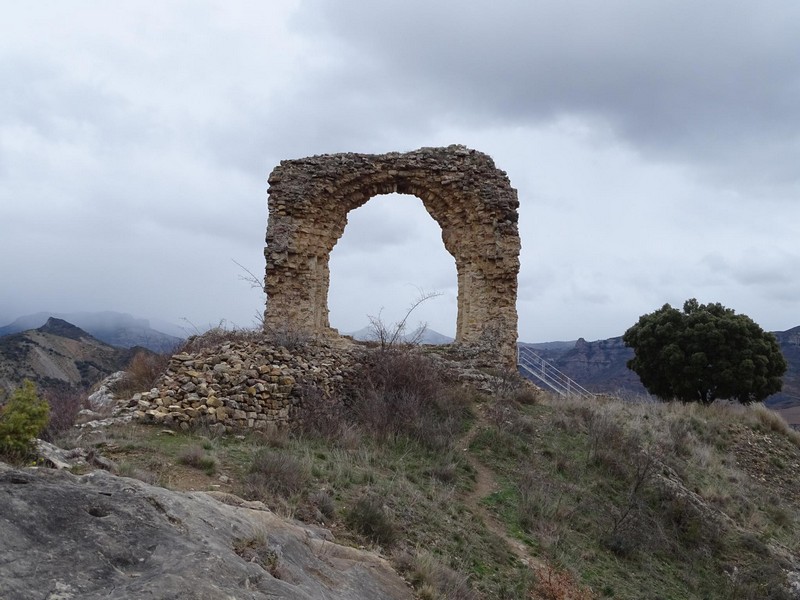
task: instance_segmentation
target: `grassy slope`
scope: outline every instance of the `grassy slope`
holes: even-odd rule
[[[761,408],[633,405],[611,400],[589,402],[566,401],[545,396],[529,406],[472,396],[468,417],[447,446],[430,447],[399,433],[377,438],[357,423],[341,422],[333,433],[270,438],[253,435],[218,437],[202,431],[173,433],[142,425],[115,426],[94,441],[102,453],[117,461],[124,475],[140,477],[175,489],[219,489],[263,501],[275,511],[329,527],[340,541],[372,546],[390,557],[414,584],[421,598],[781,598],[788,558],[800,556],[800,497],[798,437]],[[478,469],[486,472],[477,495]]]

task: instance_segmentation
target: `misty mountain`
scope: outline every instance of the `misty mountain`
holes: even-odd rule
[[[17,387],[26,379],[33,381],[40,390],[55,389],[85,389],[114,372],[123,369],[140,348],[120,349],[95,338],[85,331],[63,320],[51,317],[39,328],[6,335],[0,338],[0,397]]]
[[[161,328],[169,328],[172,334],[152,328],[149,320],[136,318],[128,314],[105,311],[103,312],[58,313],[42,312],[20,317],[11,323],[0,328],[0,337],[41,327],[52,317],[68,322],[89,333],[93,337],[110,345],[121,348],[143,347],[158,353],[169,353],[187,337],[179,335],[179,327],[160,323]]]
[[[424,328],[418,341],[418,343],[425,345],[439,345],[452,343],[455,339],[428,328]],[[372,326],[366,326],[356,331],[345,334],[359,341],[378,341],[378,336]],[[401,341],[405,342],[416,338],[420,331],[419,327],[412,332],[401,336]]]

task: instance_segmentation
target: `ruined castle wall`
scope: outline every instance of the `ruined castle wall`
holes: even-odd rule
[[[330,328],[328,302],[330,253],[345,229],[348,213],[378,194],[398,193],[414,195],[421,199],[427,211],[440,226],[445,247],[455,259],[459,289],[456,343],[471,346],[485,345],[498,353],[499,361],[506,366],[514,365],[517,334],[517,277],[519,269],[518,198],[505,173],[497,169],[489,156],[462,146],[451,146],[444,148],[424,148],[411,152],[376,155],[345,153],[282,161],[269,177],[269,217],[265,250],[267,303],[264,328],[298,330],[316,334],[336,332]]]

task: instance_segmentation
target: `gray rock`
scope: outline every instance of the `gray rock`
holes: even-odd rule
[[[32,468],[18,470],[0,462],[0,599],[49,599],[233,599],[412,599],[410,589],[383,559],[371,553],[329,542],[329,533],[288,521],[255,504],[230,502],[229,495],[219,495],[219,500],[202,492],[178,493],[100,471],[77,477],[69,472]]]

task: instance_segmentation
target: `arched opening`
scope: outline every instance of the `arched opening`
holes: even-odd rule
[[[489,156],[456,144],[445,148],[422,148],[411,152],[376,155],[347,153],[283,161],[269,176],[269,215],[265,248],[267,304],[265,310],[265,329],[292,329],[319,335],[334,335],[329,320],[328,294],[330,280],[329,255],[344,232],[348,212],[365,204],[372,196],[396,193],[416,195],[441,228],[442,242],[455,259],[458,285],[458,302],[455,343],[474,348],[495,364],[514,365],[516,353],[517,325],[516,298],[520,243],[517,225],[518,198],[505,173],[497,169]]]
[[[455,336],[458,286],[455,261],[443,245],[441,228],[428,213],[420,199],[412,195],[392,193],[385,195],[376,195],[360,207],[348,212],[345,231],[330,253],[330,283],[328,297],[330,325],[345,334],[368,335],[369,316],[378,317],[387,325],[392,326],[402,318],[421,292],[437,292],[441,295],[424,302],[411,314],[406,333],[410,333],[421,323],[426,324],[430,333],[436,332],[451,339]]]

